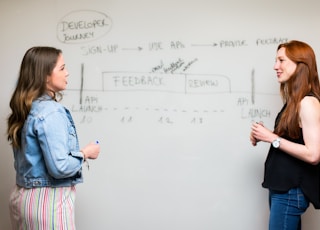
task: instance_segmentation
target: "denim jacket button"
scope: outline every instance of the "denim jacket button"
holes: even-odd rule
[[[34,181],[33,184],[34,186],[38,186],[42,183],[39,181]]]

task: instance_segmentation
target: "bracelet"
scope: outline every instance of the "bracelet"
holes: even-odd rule
[[[85,154],[83,150],[79,150],[81,151],[83,155],[83,160],[84,158],[83,163],[86,164],[87,169],[89,170],[90,166],[89,167],[89,163],[85,156]]]
[[[90,168],[88,160],[84,158],[84,165],[85,163],[88,170],[89,172],[89,168]]]

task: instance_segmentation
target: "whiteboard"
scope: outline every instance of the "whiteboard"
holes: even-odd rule
[[[99,140],[102,152],[96,161],[90,161],[90,170],[84,169],[85,182],[77,187],[76,214],[77,229],[148,230],[242,229],[246,230],[267,229],[268,215],[268,192],[261,187],[264,163],[269,146],[262,143],[253,148],[248,141],[251,122],[262,121],[269,128],[273,127],[275,117],[281,107],[279,88],[273,68],[275,53],[278,44],[293,39],[305,41],[313,47],[316,53],[320,54],[318,1],[295,2],[289,0],[260,2],[245,0],[240,2],[236,1],[177,0],[173,1],[77,0],[64,1],[60,0],[31,0],[27,1],[5,0],[0,3],[1,22],[1,61],[2,65],[1,84],[1,140],[2,152],[1,167],[0,204],[7,204],[10,190],[14,183],[13,156],[5,137],[9,98],[14,88],[21,59],[26,50],[32,46],[47,45],[62,49],[69,74],[68,88],[64,93],[63,104],[70,109],[75,121],[82,146],[88,142]],[[303,217],[303,227],[310,230],[317,229],[320,223],[312,206]],[[0,229],[9,229],[9,211],[5,207],[0,209]]]

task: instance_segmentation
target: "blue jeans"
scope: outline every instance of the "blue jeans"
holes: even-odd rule
[[[302,192],[300,188],[294,188],[284,193],[271,190],[269,192],[270,215],[269,224],[269,230],[301,230],[301,215],[305,212],[309,205],[309,202]]]

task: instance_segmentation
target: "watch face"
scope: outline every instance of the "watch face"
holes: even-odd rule
[[[274,148],[278,148],[280,145],[280,141],[278,140],[276,140],[272,142],[272,144]]]

